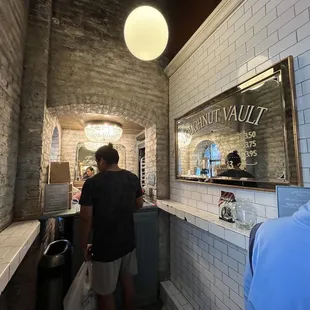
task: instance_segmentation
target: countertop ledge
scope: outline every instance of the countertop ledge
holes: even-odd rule
[[[40,221],[26,221],[24,222],[14,222],[8,227],[0,233],[0,296],[3,291],[9,282],[28,251],[38,235],[40,231]]]
[[[68,217],[75,216],[80,214],[80,205],[78,204],[72,204],[70,209],[60,211],[56,211],[47,213],[44,213],[42,216],[41,214],[40,220],[46,220],[50,218],[63,217]],[[156,204],[146,201],[144,201],[143,206],[143,207],[140,211],[151,209],[157,207]]]
[[[238,229],[235,224],[230,223],[220,220],[215,214],[205,211],[200,210],[172,200],[158,200],[157,204],[159,208],[173,215],[175,215],[182,220],[184,220],[193,225],[231,243],[243,249],[248,250],[248,244],[250,231]]]

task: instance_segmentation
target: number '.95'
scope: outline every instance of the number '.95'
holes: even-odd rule
[[[256,157],[257,155],[257,150],[252,150],[248,151],[245,151],[246,157]]]

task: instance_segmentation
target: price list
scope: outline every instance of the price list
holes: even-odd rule
[[[249,132],[245,132],[245,152],[246,158],[252,158],[257,156],[258,155],[256,147],[257,146],[256,139],[256,131],[251,131]]]

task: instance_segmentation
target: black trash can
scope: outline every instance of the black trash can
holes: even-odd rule
[[[71,243],[67,240],[58,240],[49,244],[49,245],[45,251],[39,265],[38,278],[38,289],[37,310],[63,310],[63,299],[68,290],[71,283]]]

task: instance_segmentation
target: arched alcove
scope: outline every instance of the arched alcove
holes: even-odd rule
[[[60,135],[58,127],[55,127],[53,131],[53,133],[51,143],[50,160],[50,162],[55,162],[60,161]]]
[[[138,107],[125,101],[122,105],[116,103],[114,104],[102,104],[98,102],[97,104],[72,104],[52,107],[48,108],[49,112],[54,116],[59,119],[63,129],[67,129],[62,124],[62,118],[69,118],[77,120],[83,125],[86,121],[100,119],[111,116],[123,119],[139,125],[145,129],[146,165],[146,191],[148,194],[148,189],[152,189],[152,194],[155,198],[165,198],[169,197],[168,154],[168,111],[161,109],[155,113],[153,107],[147,108]]]

